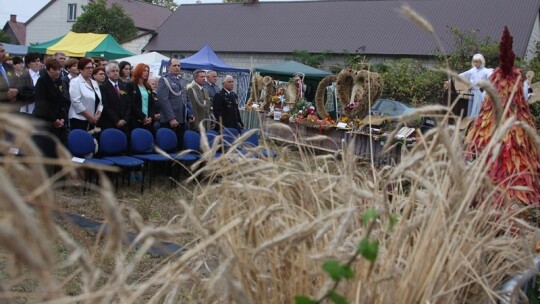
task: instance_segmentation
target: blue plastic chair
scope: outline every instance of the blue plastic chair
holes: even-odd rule
[[[201,138],[199,133],[196,132],[191,130],[188,130],[184,132],[183,145],[186,150],[190,150],[190,154],[195,156],[199,158],[201,157],[201,151],[200,142]]]
[[[99,147],[100,153],[103,155],[102,159],[110,161],[115,165],[121,168],[123,172],[123,180],[127,171],[131,169],[135,169],[139,168],[144,169],[144,161],[140,159],[124,155],[127,150],[127,139],[125,134],[117,129],[111,128],[103,131],[100,136]],[[141,192],[144,192],[144,173],[143,175],[141,185]],[[118,187],[118,182],[116,179],[116,187]],[[129,178],[128,180],[128,186],[129,184]]]
[[[88,163],[96,165],[107,166],[114,166],[113,162],[107,160],[96,158],[86,156],[91,155],[95,152],[95,143],[93,137],[88,132],[78,129],[76,129],[69,132],[68,139],[67,148],[73,156],[84,159],[84,163]],[[87,170],[87,174],[85,176],[85,182],[92,181],[91,174],[93,174],[93,170]]]
[[[170,162],[171,158],[162,154],[154,153],[154,140],[153,136],[151,132],[145,129],[137,128],[131,131],[131,135],[130,148],[132,157],[142,160],[149,165],[145,167],[145,171],[142,176],[146,175],[146,169],[150,167],[151,174],[149,180],[149,185],[150,189],[155,175],[155,163],[165,163]]]
[[[251,135],[244,141],[243,146],[245,148],[255,148],[259,147],[259,131],[255,132]],[[263,149],[260,152],[263,156],[268,158],[269,157],[273,158],[277,156],[277,155],[278,154],[271,150]],[[243,130],[241,134],[248,132],[248,130]]]
[[[175,132],[170,129],[166,128],[160,128],[156,134],[156,144],[160,149],[169,154],[171,158],[179,161],[183,161],[187,162],[194,161],[200,158],[200,155],[192,154],[183,154],[177,152],[177,144],[178,140]]]

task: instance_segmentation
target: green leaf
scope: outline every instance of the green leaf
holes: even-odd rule
[[[393,228],[398,221],[398,217],[394,214],[393,214],[389,216],[391,217],[390,218],[389,229],[393,229]]]
[[[333,290],[332,290],[328,293],[328,297],[333,303],[338,304],[348,304],[348,303],[347,299],[343,296],[337,293]]]
[[[344,265],[340,264],[337,260],[327,260],[322,266],[323,270],[327,273],[328,273],[332,280],[337,281],[344,278],[346,279],[350,279],[354,277],[354,273],[351,268],[350,265]]]
[[[378,254],[379,244],[378,240],[371,242],[366,238],[364,238],[360,243],[358,247],[358,250],[361,255],[367,260],[371,262],[375,261],[377,257]]]
[[[317,304],[317,302],[306,296],[300,296],[298,295],[294,297],[295,303],[296,304]]]
[[[378,216],[377,211],[373,208],[369,208],[364,214],[362,218],[363,223],[366,227],[368,225],[371,220],[375,220]]]
[[[332,278],[332,280],[336,281],[342,278],[343,276],[342,266],[340,264],[337,260],[329,260],[325,262],[324,262],[322,266],[323,270]]]

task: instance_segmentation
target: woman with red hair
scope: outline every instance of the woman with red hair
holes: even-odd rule
[[[156,113],[157,99],[157,95],[153,93],[151,87],[148,83],[149,73],[149,66],[140,62],[133,71],[131,81],[126,84],[127,95],[131,105],[131,115],[130,124],[131,130],[138,128],[144,128],[153,131],[153,121],[159,120],[158,114]]]

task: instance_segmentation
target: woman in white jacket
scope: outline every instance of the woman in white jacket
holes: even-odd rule
[[[479,89],[481,88],[475,85],[482,80],[489,81],[489,78],[493,72],[493,69],[485,67],[485,60],[482,54],[475,54],[472,59],[472,68],[469,70],[458,75],[461,77],[468,80],[472,85],[471,93],[473,96],[472,102],[469,103],[468,112],[468,116],[473,117],[477,117],[480,111],[485,96],[484,92]]]
[[[78,68],[80,72],[79,76],[70,80],[69,92],[71,103],[69,111],[70,129],[80,129],[87,130],[96,125],[101,115],[103,109],[101,93],[97,82],[91,78],[94,67],[92,60],[89,58],[81,58],[78,63]]]

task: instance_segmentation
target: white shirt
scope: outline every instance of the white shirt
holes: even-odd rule
[[[482,67],[478,68],[474,67],[469,70],[458,75],[461,77],[468,80],[474,87],[478,82],[482,80],[489,81],[489,78],[493,72],[493,69],[489,68]]]

